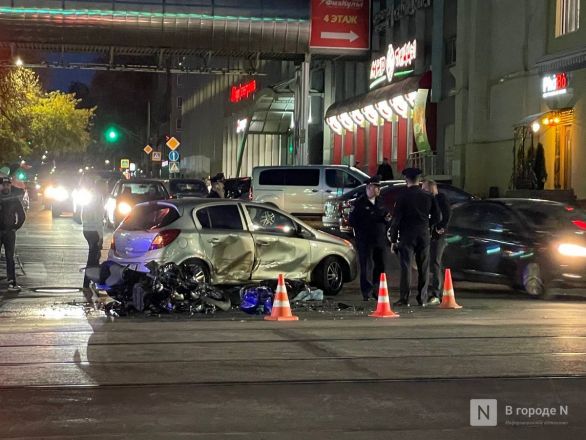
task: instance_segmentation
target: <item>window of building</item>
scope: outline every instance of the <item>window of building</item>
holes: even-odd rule
[[[182,130],[182,118],[177,118],[176,121],[176,129],[178,130]]]
[[[180,95],[178,98],[177,96],[177,107],[178,109],[182,109],[183,103],[183,99]]]
[[[452,66],[456,64],[456,36],[454,36],[446,40],[445,51],[445,65],[448,66]]]
[[[556,0],[556,24],[555,35],[558,37],[578,30],[579,26],[580,0]]]
[[[183,84],[183,77],[184,75],[183,74],[179,74],[176,76],[177,80],[177,86],[182,86]]]

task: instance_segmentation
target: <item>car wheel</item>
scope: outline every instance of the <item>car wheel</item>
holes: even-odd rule
[[[535,262],[527,264],[523,270],[522,279],[523,290],[531,296],[537,298],[546,298],[549,296],[547,287],[545,283],[540,265]]]
[[[52,218],[57,218],[61,215],[61,211],[54,207],[51,208]]]
[[[210,283],[210,273],[208,268],[206,264],[200,260],[194,259],[192,260],[188,260],[182,263],[181,267],[183,271],[183,273],[187,276],[189,281],[193,281],[199,283]]]
[[[342,264],[338,258],[334,257],[327,257],[315,270],[313,275],[314,281],[319,288],[323,290],[326,295],[337,295],[341,290],[343,286],[343,269]]]

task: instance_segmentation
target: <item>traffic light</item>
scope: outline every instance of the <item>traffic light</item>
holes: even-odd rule
[[[113,143],[117,142],[118,141],[120,137],[120,133],[116,127],[109,127],[105,130],[104,134],[106,142]]]

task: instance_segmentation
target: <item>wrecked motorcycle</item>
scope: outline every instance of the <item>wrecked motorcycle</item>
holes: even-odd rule
[[[212,314],[218,310],[226,311],[231,308],[231,300],[224,292],[208,284],[196,281],[183,267],[174,263],[160,264],[152,260],[146,266],[149,271],[144,281],[134,284],[132,296],[134,308],[140,311],[150,308],[151,311],[182,312]]]
[[[148,273],[137,271],[127,266],[122,266],[107,260],[98,268],[87,268],[86,272],[91,281],[91,288],[108,316],[117,316],[129,314],[134,310],[147,313],[164,313],[179,312],[211,314],[219,310],[226,311],[231,308],[230,298],[220,290],[207,284],[198,282],[188,273],[179,266],[173,263],[161,265],[154,261],[147,264]]]

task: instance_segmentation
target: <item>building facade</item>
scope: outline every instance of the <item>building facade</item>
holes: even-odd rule
[[[580,16],[580,0],[529,0],[524,2],[461,0],[458,4],[457,62],[453,70],[456,79],[455,98],[455,147],[452,155],[453,173],[458,183],[466,189],[482,196],[499,194],[530,195],[550,198],[571,199],[574,193],[579,198],[586,198],[586,179],[580,171],[586,159],[582,146],[584,142],[586,39],[584,15]],[[530,191],[547,191],[539,194]]]
[[[408,165],[420,166],[429,175],[448,175],[450,162],[446,160],[446,145],[450,151],[453,143],[455,98],[449,93],[454,87],[455,80],[449,69],[455,62],[456,12],[457,4],[456,0],[386,1],[373,1],[372,43],[373,47],[372,57],[366,63],[366,71],[357,72],[353,79],[361,84],[361,93],[343,100],[337,95],[339,70],[332,70],[332,83],[336,101],[327,106],[325,121],[327,125],[323,142],[330,147],[324,149],[324,162],[355,164],[372,175],[383,158],[388,158],[395,169],[395,175]]]

